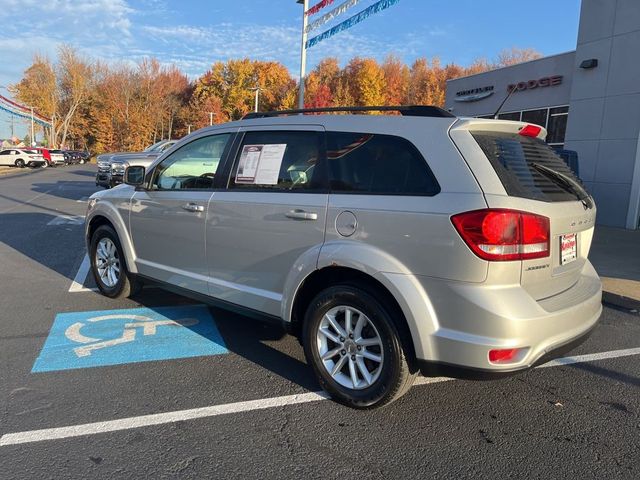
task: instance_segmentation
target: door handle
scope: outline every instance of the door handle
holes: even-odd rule
[[[284,215],[288,218],[302,220],[317,220],[318,214],[314,212],[307,212],[303,210],[297,209],[295,210],[291,210]]]
[[[204,206],[193,203],[187,203],[189,204],[182,205],[182,207],[181,208],[187,211],[192,212],[204,212],[205,209]]]

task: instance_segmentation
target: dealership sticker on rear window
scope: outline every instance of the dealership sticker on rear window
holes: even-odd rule
[[[577,259],[577,236],[574,232],[570,234],[565,234],[560,236],[561,258],[561,266],[572,262]]]
[[[208,308],[202,304],[185,306],[60,313],[56,317],[47,339],[31,371],[42,372],[172,359],[224,354],[228,351]]]

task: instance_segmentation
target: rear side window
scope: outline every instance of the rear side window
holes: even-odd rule
[[[335,192],[386,195],[401,195],[432,196],[440,192],[440,187],[424,158],[413,144],[401,137],[364,133],[327,132],[327,156],[329,169],[331,190]]]
[[[571,201],[576,199],[575,194],[571,193],[535,168],[536,164],[549,168],[580,183],[580,181],[562,159],[542,140],[517,134],[498,132],[471,132],[474,138],[485,154],[499,177],[508,195],[523,198],[550,202]]]

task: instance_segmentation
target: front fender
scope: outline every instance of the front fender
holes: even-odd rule
[[[138,273],[136,263],[136,257],[135,250],[131,241],[128,228],[128,221],[122,217],[120,211],[128,211],[129,205],[129,199],[120,199],[116,207],[111,201],[105,201],[98,198],[94,206],[88,211],[85,223],[85,235],[87,247],[87,251],[89,251],[91,239],[89,237],[91,222],[99,217],[105,218],[114,228],[118,236],[125,258],[127,269],[132,273]]]
[[[296,261],[290,271],[285,282],[283,292],[281,306],[281,317],[286,322],[292,322],[292,313],[294,301],[300,287],[306,279],[310,275],[317,270],[317,264],[322,245],[316,245],[302,254]]]

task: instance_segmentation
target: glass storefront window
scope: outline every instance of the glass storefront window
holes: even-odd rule
[[[498,119],[503,120],[520,121],[540,125],[546,128],[548,133],[547,138],[547,143],[557,148],[562,148],[565,137],[567,125],[569,106],[558,106],[560,107],[547,108],[513,112],[499,113]],[[484,115],[477,118],[485,118],[492,119],[493,115]]]
[[[547,121],[548,109],[540,109],[524,111],[522,113],[522,121],[524,122],[531,123],[545,127],[546,127]]]
[[[521,112],[513,112],[509,113],[502,113],[498,115],[498,119],[503,120],[520,121],[520,116]]]

